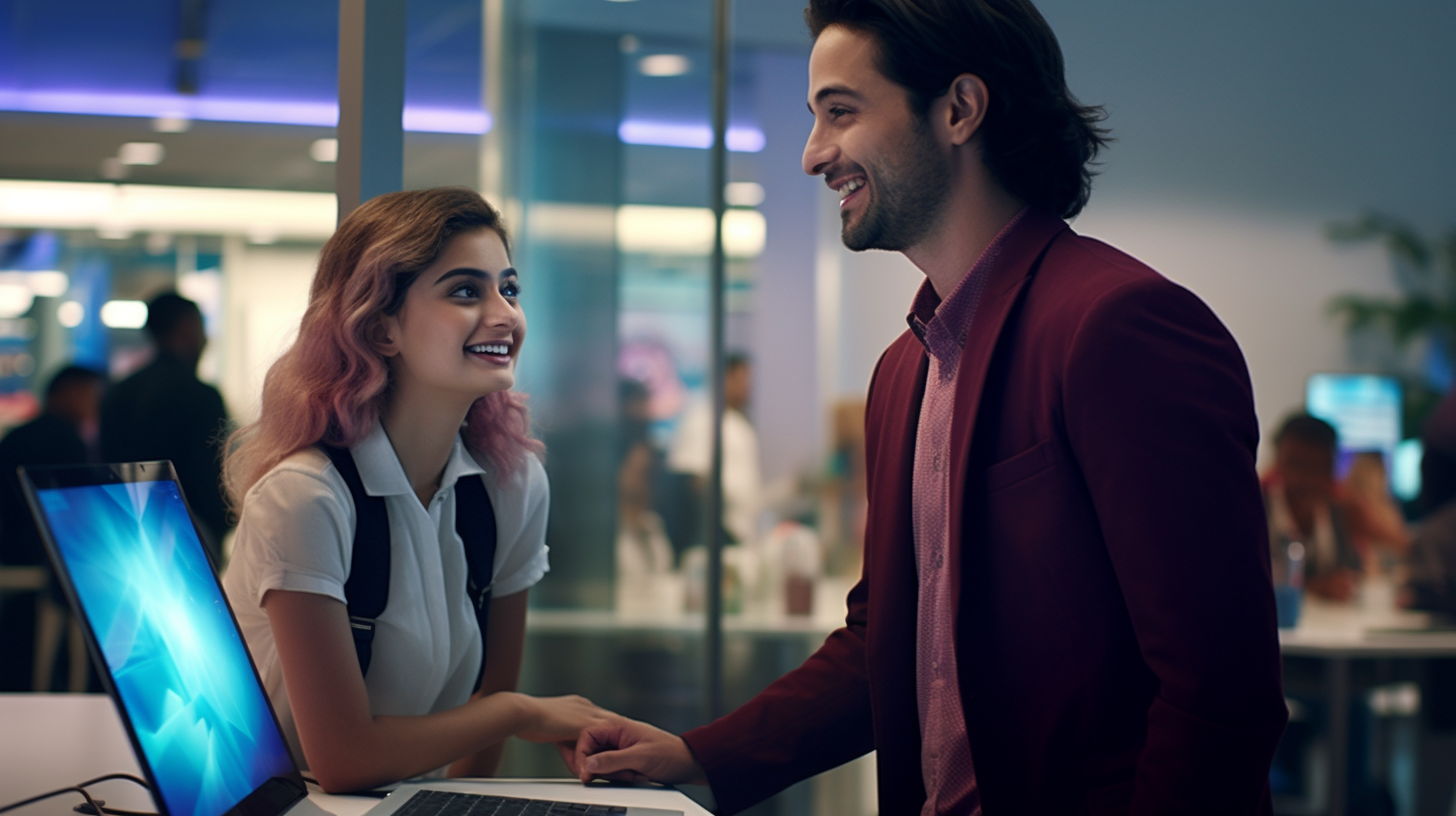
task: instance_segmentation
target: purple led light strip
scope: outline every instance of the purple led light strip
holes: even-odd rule
[[[26,91],[0,90],[0,109],[14,111],[112,116],[157,117],[177,116],[199,120],[335,127],[338,120],[338,107],[334,103],[126,94],[61,91]],[[491,115],[481,110],[412,107],[406,106],[403,117],[404,128],[411,131],[472,134],[486,133],[491,125]]]
[[[0,89],[0,110],[27,112],[139,117],[178,117],[208,121],[238,122],[335,127],[339,111],[335,103],[104,93],[72,91],[21,91]],[[621,122],[617,132],[622,143],[705,149],[712,145],[712,130],[705,124],[628,119]],[[406,106],[402,119],[405,131],[483,135],[493,123],[488,111]],[[728,149],[735,152],[760,152],[766,140],[761,130],[750,127],[730,127],[727,134]]]

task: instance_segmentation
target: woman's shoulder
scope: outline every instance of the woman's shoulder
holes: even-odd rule
[[[338,499],[347,498],[348,491],[347,485],[334,467],[328,456],[319,448],[308,447],[289,455],[268,471],[250,488],[244,502],[244,507],[254,500],[265,497],[286,499],[302,503],[331,496]]]

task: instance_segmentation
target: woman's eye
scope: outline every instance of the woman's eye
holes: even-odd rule
[[[515,300],[521,295],[521,288],[518,282],[513,279],[504,281],[501,285],[500,292],[505,298]]]
[[[477,286],[473,283],[463,283],[451,290],[450,296],[454,298],[471,299],[479,297],[480,292]]]

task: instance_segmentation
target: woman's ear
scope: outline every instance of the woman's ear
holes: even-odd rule
[[[398,334],[398,322],[394,316],[385,316],[375,323],[369,330],[367,335],[370,345],[378,352],[386,357],[392,357],[397,355],[399,351],[394,339]]]

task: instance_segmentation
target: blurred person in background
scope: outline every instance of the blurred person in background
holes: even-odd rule
[[[752,367],[748,356],[732,352],[725,359],[723,378],[722,467],[723,524],[731,544],[751,545],[757,538],[762,485],[757,435],[746,413],[751,399]],[[694,475],[698,495],[706,496],[712,449],[712,405],[704,398],[693,404],[682,419],[668,455],[667,466],[670,470]]]
[[[662,520],[653,509],[654,486],[661,456],[650,440],[649,390],[641,381],[623,378],[619,385],[619,402],[620,416],[617,483],[618,489],[616,552],[616,595],[618,609],[629,606],[643,599],[652,578],[673,572],[674,554]]]
[[[1340,487],[1344,505],[1352,521],[1353,543],[1362,560],[1364,573],[1368,576],[1384,576],[1406,556],[1411,537],[1400,508],[1391,491],[1384,453],[1378,450],[1355,452]]]
[[[1328,422],[1303,412],[1287,416],[1274,436],[1275,462],[1262,480],[1271,549],[1295,541],[1304,544],[1304,590],[1322,598],[1338,601],[1351,600],[1359,585],[1362,562],[1353,540],[1349,514],[1338,498],[1336,474],[1337,432]]]
[[[145,328],[155,346],[152,362],[109,389],[101,408],[100,437],[102,459],[108,462],[170,460],[175,467],[188,504],[201,525],[205,544],[216,568],[222,569],[221,541],[231,527],[221,483],[221,452],[230,421],[220,391],[198,379],[196,371],[207,341],[202,314],[196,303],[170,291],[149,301]]]
[[[11,430],[0,442],[0,565],[15,566],[48,565],[48,561],[39,532],[22,493],[16,468],[28,465],[72,465],[94,461],[93,446],[87,441],[95,439],[98,411],[105,380],[101,373],[84,367],[67,366],[52,377],[45,392],[43,412],[34,419]],[[29,595],[4,596],[0,616],[0,691],[29,691],[32,687],[37,605]],[[66,602],[57,594],[55,599],[63,608]]]

